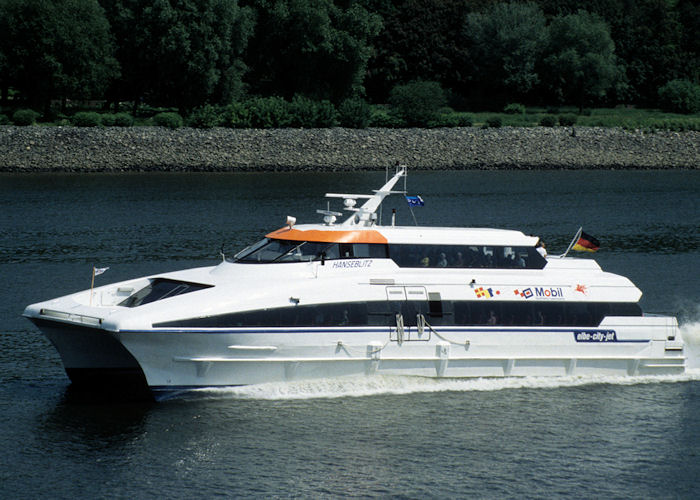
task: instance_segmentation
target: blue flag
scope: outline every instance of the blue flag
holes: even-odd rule
[[[419,196],[405,196],[407,202],[410,207],[424,206],[424,202],[422,198]]]

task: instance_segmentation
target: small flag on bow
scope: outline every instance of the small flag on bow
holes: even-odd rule
[[[94,268],[94,276],[97,276],[102,274],[108,270],[109,268],[110,267],[106,267],[102,268]]]

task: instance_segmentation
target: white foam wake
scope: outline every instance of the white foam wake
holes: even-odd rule
[[[688,369],[700,369],[700,321],[693,322],[688,322],[680,325],[680,330],[681,336],[685,344],[685,353],[687,358],[686,365]]]
[[[527,388],[534,389],[545,389],[581,386],[595,384],[608,384],[625,385],[671,383],[691,381],[700,381],[700,369],[698,370],[687,370],[685,374],[656,376],[604,376],[596,377],[584,376],[503,378],[449,379],[436,379],[416,377],[397,376],[346,377],[338,378],[264,384],[227,388],[211,388],[194,391],[197,397],[210,398],[257,399],[266,400],[290,400],[299,399],[361,397],[380,395],[420,393],[490,391]]]
[[[599,384],[632,385],[700,381],[700,321],[686,322],[680,326],[680,333],[685,343],[686,365],[686,373],[677,375],[649,376],[584,376],[453,379],[435,379],[419,377],[395,376],[347,377],[278,383],[260,384],[240,387],[199,389],[190,393],[198,398],[222,398],[276,400],[359,397],[394,394],[449,392],[492,391],[523,388],[540,389],[571,387]]]

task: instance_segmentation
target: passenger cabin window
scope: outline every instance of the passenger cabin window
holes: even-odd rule
[[[389,249],[390,258],[400,267],[411,267],[418,268],[422,267],[439,268],[484,268],[507,269],[542,269],[546,264],[546,260],[536,251],[535,247],[508,246],[460,245],[432,245],[390,244]]]
[[[278,263],[344,259],[391,258],[399,267],[418,268],[422,267],[439,268],[543,269],[547,261],[536,251],[535,247],[511,246],[403,244],[325,243],[306,241],[293,241],[270,239],[265,239],[247,248],[234,257],[234,262],[245,263]]]
[[[405,326],[416,326],[418,313],[422,315],[431,326],[498,326],[521,327],[597,327],[606,316],[642,316],[642,311],[637,303],[552,302],[538,301],[532,302],[510,301],[440,301],[434,296],[425,301],[379,301],[302,305],[237,312],[215,316],[183,319],[153,324],[154,327],[294,327],[308,326],[313,327],[396,326],[396,314],[401,313]]]

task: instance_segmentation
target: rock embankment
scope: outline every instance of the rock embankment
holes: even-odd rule
[[[172,130],[155,127],[112,128],[20,127],[0,126],[0,172],[15,172],[217,171],[265,171],[382,169],[399,161],[415,169],[490,169],[629,168],[646,169],[669,168],[700,168],[700,132],[665,132],[647,133],[605,128],[509,128],[489,129],[467,128],[437,129],[284,129],[262,130],[212,129],[208,130],[184,128]]]

